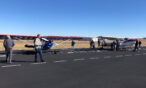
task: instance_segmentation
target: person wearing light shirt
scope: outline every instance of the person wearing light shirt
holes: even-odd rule
[[[40,57],[41,62],[45,62],[44,61],[42,53],[42,45],[41,36],[42,35],[38,34],[36,39],[34,41],[35,54],[35,62],[37,62],[37,57],[39,53]]]

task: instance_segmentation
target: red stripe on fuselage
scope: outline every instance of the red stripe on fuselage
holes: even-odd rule
[[[135,41],[137,40],[135,39],[129,39],[129,40],[122,42],[125,43]]]
[[[83,39],[83,37],[64,37],[52,36],[47,37],[50,39]]]

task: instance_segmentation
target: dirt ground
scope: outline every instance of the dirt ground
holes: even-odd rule
[[[33,50],[33,48],[27,48],[26,49],[25,44],[33,44],[33,41],[31,40],[24,40],[20,41],[18,40],[13,41],[15,42],[15,45],[14,50]],[[71,48],[71,41],[67,40],[69,41],[65,41],[57,40],[59,41],[54,41],[55,45],[51,48],[54,49],[66,49]],[[74,41],[76,42],[75,47],[76,48],[89,48],[90,46],[89,41]],[[3,51],[4,49],[3,44],[3,40],[0,40],[0,51]],[[142,41],[142,46],[146,46],[146,39],[144,40],[145,39],[140,40]],[[99,46],[97,45],[99,44],[95,43],[95,47]]]

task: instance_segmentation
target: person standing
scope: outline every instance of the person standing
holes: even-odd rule
[[[98,48],[100,48],[100,40],[98,38]]]
[[[35,54],[35,62],[37,62],[37,54],[41,55],[40,56],[40,58],[41,62],[45,62],[44,61],[42,53],[42,45],[41,36],[42,35],[38,34],[36,39],[34,41]]]
[[[6,62],[11,64],[12,62],[12,54],[13,50],[12,50],[14,46],[15,45],[13,40],[11,39],[10,35],[7,35],[3,43],[5,49],[6,57]]]
[[[106,40],[102,40],[102,48],[101,49],[105,48],[104,47],[104,43],[105,45],[104,41]]]
[[[116,51],[120,50],[119,49],[120,43],[119,45],[119,40],[116,40]]]
[[[94,41],[90,40],[90,48],[92,48],[93,42]]]
[[[140,40],[139,42],[139,48],[141,48],[141,46],[142,42]]]
[[[115,51],[116,47],[116,42],[114,40],[111,44],[111,50]]]
[[[95,49],[95,42],[93,40],[92,48]]]
[[[134,51],[137,51],[138,49],[138,40],[136,40]]]
[[[75,42],[72,40],[71,45],[73,49],[75,45]]]

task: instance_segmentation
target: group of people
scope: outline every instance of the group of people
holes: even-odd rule
[[[118,51],[119,49],[119,47],[120,45],[118,40],[114,41],[113,42],[111,45],[111,49],[114,50]]]
[[[141,46],[142,42],[137,40],[136,41],[134,51],[137,51],[140,47],[141,49]]]
[[[11,64],[12,62],[12,54],[13,50],[12,50],[15,44],[13,40],[11,39],[10,35],[7,35],[3,43],[5,49],[6,57],[6,62]],[[40,57],[41,62],[45,62],[42,54],[42,44],[43,46],[42,42],[41,38],[42,38],[40,34],[38,34],[36,39],[34,41],[35,54],[35,58],[34,61],[37,62],[37,57],[39,53]]]
[[[111,45],[111,50],[113,50],[118,51],[120,47],[120,45],[119,40],[115,40],[111,43],[110,47]],[[132,51],[136,51],[141,48],[141,46],[142,42],[140,40],[136,40],[134,50]],[[98,40],[98,48],[103,49],[103,48],[105,44],[104,45],[104,40],[100,41],[102,40]],[[90,48],[95,48],[95,44],[93,40],[91,40],[90,43]]]
[[[3,43],[5,49],[6,57],[6,62],[11,64],[12,62],[12,54],[13,50],[12,50],[15,45],[14,41],[11,39],[10,35],[7,35]],[[34,40],[34,45],[35,53],[34,62],[35,62],[39,61],[37,60],[38,56],[38,54],[39,54],[41,62],[45,62],[42,54],[42,48],[43,50],[42,46],[43,48],[42,38],[40,34],[38,34],[36,38]],[[72,40],[71,45],[73,49],[75,45],[75,41]]]
[[[140,47],[141,49],[141,46],[142,42],[140,40],[136,40],[134,50],[132,51],[137,51]],[[115,50],[119,50],[119,45],[120,45],[118,40],[114,41],[113,42],[112,49]]]
[[[91,49],[95,49],[95,43],[92,39],[90,42],[90,47]]]

